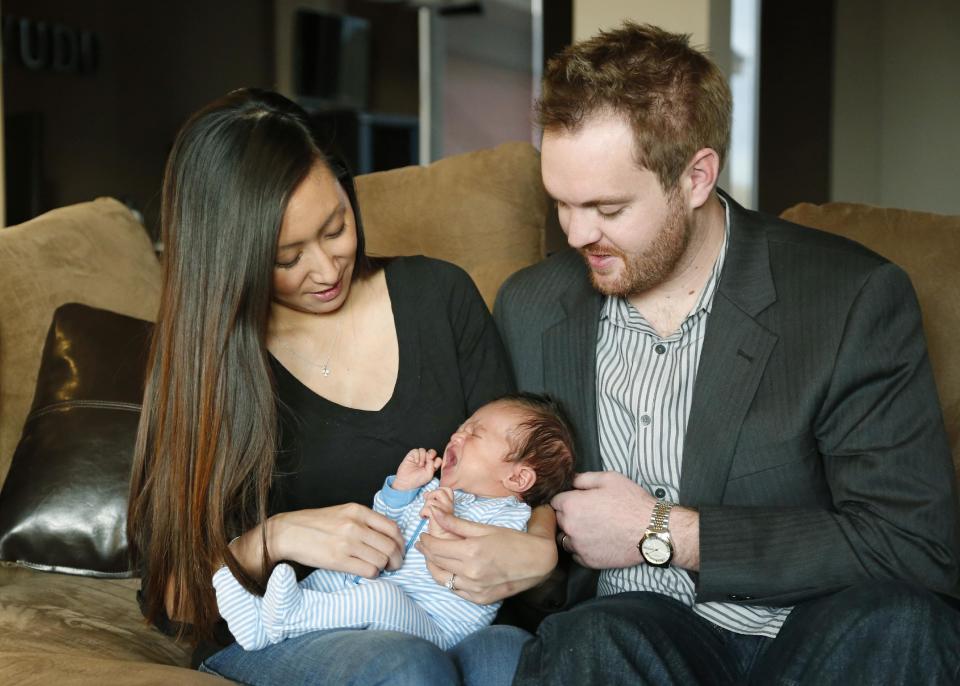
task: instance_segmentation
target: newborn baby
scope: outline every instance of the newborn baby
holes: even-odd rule
[[[372,580],[320,568],[298,583],[292,566],[281,562],[274,568],[262,598],[247,591],[224,565],[213,576],[219,610],[236,640],[245,650],[253,650],[316,630],[338,628],[392,630],[416,635],[446,649],[493,621],[500,604],[477,605],[453,593],[453,578],[445,587],[437,584],[427,569],[425,558],[413,546],[434,511],[440,510],[474,522],[525,530],[532,508],[547,502],[557,493],[570,488],[574,463],[572,436],[556,405],[544,396],[523,393],[501,397],[481,407],[452,435],[440,459],[434,450],[412,449],[374,497],[373,510],[396,521],[406,542],[404,562],[397,571],[385,571]],[[430,535],[447,536],[439,526],[430,525]],[[440,480],[433,477],[438,466],[441,470]]]

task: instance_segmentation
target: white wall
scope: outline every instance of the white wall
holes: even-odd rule
[[[449,53],[444,68],[443,101],[442,157],[495,146],[506,141],[530,141],[532,128],[531,102],[532,98],[532,86],[530,68],[516,69],[473,59],[457,54]]]
[[[909,4],[894,0],[841,0],[837,3],[831,192],[831,199],[950,214],[960,214],[957,172],[960,167],[960,4],[955,0],[915,0]]]
[[[671,31],[692,34],[691,42],[695,45],[703,47],[710,46],[710,0],[573,0],[573,35],[575,41],[588,38],[601,29],[615,28],[625,19],[631,19],[643,23],[650,23]]]
[[[640,23],[650,23],[674,32],[691,34],[691,44],[699,48],[708,50],[714,60],[726,74],[730,74],[731,59],[730,38],[731,0],[573,0],[573,36],[575,42],[590,37],[600,30],[615,28],[625,19],[631,19]]]
[[[454,15],[436,18],[434,25],[442,35],[442,53],[444,58],[441,77],[433,82],[441,88],[442,146],[438,154],[443,157],[494,146],[507,141],[529,141],[532,137],[532,27],[531,4],[528,0],[486,0],[482,15]]]

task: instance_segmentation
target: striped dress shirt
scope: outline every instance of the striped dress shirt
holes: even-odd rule
[[[599,443],[603,469],[621,473],[638,483],[655,496],[676,503],[678,499],[684,442],[702,344],[726,253],[729,237],[729,213],[727,209],[725,235],[719,255],[698,300],[677,331],[663,338],[625,298],[607,297],[602,307],[599,326],[596,357]],[[601,570],[598,586],[598,596],[628,591],[652,591],[675,598],[715,624],[737,633],[776,636],[790,609],[713,602],[696,604],[694,582],[686,571],[673,567],[659,568],[641,564],[633,567]]]
[[[221,567],[213,577],[219,610],[236,640],[246,650],[259,649],[291,637],[322,629],[345,628],[399,631],[429,640],[443,649],[450,648],[468,635],[492,622],[501,603],[479,605],[464,599],[437,583],[428,571],[424,555],[413,547],[424,527],[420,513],[424,505],[424,496],[440,486],[436,478],[418,490],[400,491],[391,488],[392,475],[374,498],[374,510],[396,521],[406,542],[403,566],[395,571],[384,571],[378,578],[371,580],[329,570],[317,569],[298,584],[292,566],[279,563],[272,572],[263,598],[255,596],[244,589],[226,567]],[[515,497],[487,498],[455,490],[454,509],[456,516],[467,520],[525,531],[532,509]]]

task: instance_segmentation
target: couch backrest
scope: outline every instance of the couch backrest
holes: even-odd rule
[[[960,356],[956,352],[957,341],[960,337],[960,217],[847,203],[831,203],[820,205],[802,203],[786,210],[781,216],[796,223],[829,231],[856,240],[902,267],[910,276],[921,306],[931,362],[936,381],[956,469],[960,474]]]
[[[469,272],[490,308],[500,284],[512,273],[541,259],[544,255],[544,232],[549,200],[542,186],[538,152],[528,143],[515,142],[446,158],[424,167],[414,166],[357,177],[357,187],[369,253],[375,255],[401,255],[422,254],[456,263]]]
[[[147,233],[122,203],[106,197],[97,200],[54,210],[18,226],[0,230],[0,396],[0,485],[4,480],[25,420],[32,403],[43,345],[55,309],[66,302],[77,302],[143,319],[154,320],[159,304],[161,270]]]

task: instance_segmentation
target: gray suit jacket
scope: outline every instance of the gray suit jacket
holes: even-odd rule
[[[687,429],[680,484],[680,504],[700,510],[701,570],[694,575],[699,600],[785,606],[870,578],[899,578],[952,594],[958,586],[957,520],[954,471],[926,350],[918,304],[906,273],[891,263],[851,241],[748,211],[729,200],[731,221],[729,247],[703,345]],[[567,250],[510,277],[498,295],[495,314],[520,389],[552,394],[570,415],[577,437],[578,471],[602,470],[597,432],[595,351],[602,298],[591,288],[582,258]],[[572,564],[566,605],[593,594],[595,574]]]

